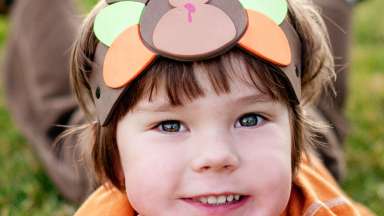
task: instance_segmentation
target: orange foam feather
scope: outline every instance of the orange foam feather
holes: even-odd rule
[[[291,52],[288,40],[283,31],[274,21],[270,19],[266,16],[258,12],[251,10],[247,10],[248,16],[248,25],[247,29],[242,38],[238,42],[240,46],[252,53],[274,64],[281,66],[288,66],[291,62]]]
[[[104,62],[103,70],[103,74],[104,80],[107,86],[113,88],[118,88],[122,87],[134,79],[150,64],[151,64],[157,55],[145,47],[141,40],[139,33],[139,29],[138,25],[136,25],[131,27],[126,30],[113,42],[106,55]]]

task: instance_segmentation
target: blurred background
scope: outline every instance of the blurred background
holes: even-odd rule
[[[350,89],[347,110],[347,115],[350,122],[350,132],[345,147],[347,162],[347,175],[342,184],[343,189],[354,199],[366,205],[379,215],[384,215],[384,18],[383,14],[384,6],[384,0],[370,0],[357,5],[354,15],[353,35],[351,68],[349,80]],[[41,216],[48,215],[64,216],[73,214],[77,206],[67,202],[60,197],[31,150],[25,140],[14,126],[11,120],[4,103],[4,91],[0,85],[0,216],[15,215]],[[8,31],[8,17],[0,17],[0,61],[4,60],[4,47]],[[97,0],[77,0],[80,10],[85,14]]]

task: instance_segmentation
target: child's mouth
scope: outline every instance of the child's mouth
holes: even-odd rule
[[[250,197],[250,196],[232,193],[223,193],[225,194],[213,195],[205,195],[188,198],[184,198],[183,200],[188,203],[198,208],[204,212],[212,214],[215,214],[222,215],[240,207],[244,205]]]
[[[228,194],[230,195],[226,195],[214,196],[215,195],[196,197],[197,198],[192,198],[192,201],[199,202],[203,204],[214,205],[223,205],[230,204],[238,202],[245,197],[246,196],[244,196],[237,194]]]

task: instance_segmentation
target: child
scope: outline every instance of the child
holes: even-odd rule
[[[368,211],[353,202],[346,197],[310,149],[313,136],[320,129],[304,112],[304,106],[312,102],[334,75],[333,64],[323,23],[311,4],[303,0],[240,0],[172,0],[128,1],[109,0],[98,5],[85,21],[80,38],[75,45],[72,62],[72,82],[81,106],[92,122],[82,128],[89,128],[93,137],[90,153],[95,171],[104,184],[85,202],[75,215],[140,215],[144,216],[233,215],[372,215]]]

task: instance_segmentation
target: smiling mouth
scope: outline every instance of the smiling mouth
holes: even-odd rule
[[[249,197],[248,196],[237,194],[223,194],[221,195],[207,195],[190,198],[186,198],[183,200],[190,202],[203,205],[206,206],[213,206],[211,207],[220,206],[233,205],[242,202],[245,198]]]
[[[187,203],[194,207],[200,211],[201,215],[226,215],[246,205],[251,200],[251,196],[238,194],[234,193],[224,193],[220,194],[209,194],[203,195],[187,198],[183,198],[182,200]]]

